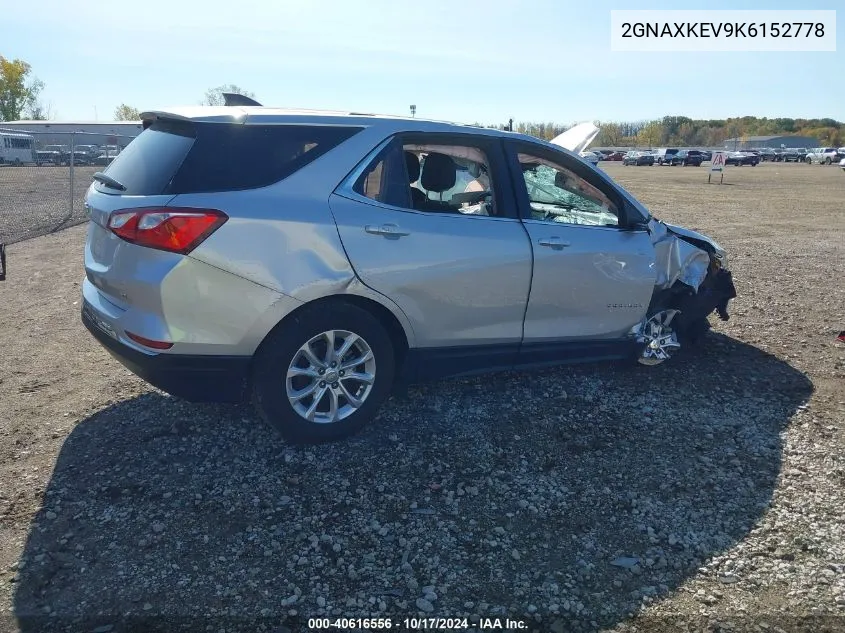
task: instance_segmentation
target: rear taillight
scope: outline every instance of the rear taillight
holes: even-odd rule
[[[128,331],[126,331],[127,336],[134,341],[149,348],[162,350],[169,349],[173,346],[173,342],[158,341],[146,338]]]
[[[111,231],[122,239],[141,246],[183,254],[189,253],[224,223],[229,218],[219,210],[187,208],[165,208],[143,208],[113,211],[109,216],[108,226]]]

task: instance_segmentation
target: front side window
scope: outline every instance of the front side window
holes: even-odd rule
[[[620,213],[615,203],[600,190],[570,170],[544,158],[521,153],[518,157],[528,195],[532,219],[546,222],[593,226],[618,226]]]
[[[355,192],[370,199],[402,208],[434,213],[493,216],[498,215],[491,174],[492,169],[486,153],[478,147],[437,143],[404,143],[396,139],[372,161],[353,186]]]

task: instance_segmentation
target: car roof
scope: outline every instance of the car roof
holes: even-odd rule
[[[415,131],[465,133],[514,139],[544,143],[541,139],[518,133],[472,125],[412,117],[355,112],[291,108],[279,108],[260,106],[176,106],[141,112],[141,120],[154,120],[158,118],[220,123],[251,124],[303,124],[342,125],[372,127],[383,127],[391,131]]]

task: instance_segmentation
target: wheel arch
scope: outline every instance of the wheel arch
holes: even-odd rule
[[[392,310],[372,298],[358,294],[345,293],[325,296],[303,303],[287,314],[270,329],[259,344],[254,353],[253,358],[257,357],[267,342],[275,333],[307,310],[338,303],[344,303],[358,307],[374,316],[385,329],[393,344],[396,367],[401,367],[406,357],[411,344],[406,328]]]

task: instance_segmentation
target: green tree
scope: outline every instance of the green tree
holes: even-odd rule
[[[126,104],[122,103],[115,109],[114,116],[115,120],[120,121],[136,121],[140,119],[140,111],[137,109]]]
[[[664,131],[660,121],[652,121],[641,128],[637,136],[637,144],[651,148],[659,144],[664,133]]]
[[[230,93],[239,94],[254,99],[255,95],[251,92],[241,88],[233,84],[225,84],[214,88],[212,88],[206,91],[205,96],[202,102],[202,105],[216,106],[224,105],[224,100],[223,93]]]
[[[32,113],[32,110],[38,106],[38,97],[43,87],[43,83],[32,75],[31,65],[19,59],[10,60],[0,55],[0,121],[11,121],[21,119],[24,113]]]
[[[597,123],[596,124],[599,128],[599,132],[596,139],[596,145],[603,147],[616,147],[622,145],[623,134],[622,127],[616,123]]]

